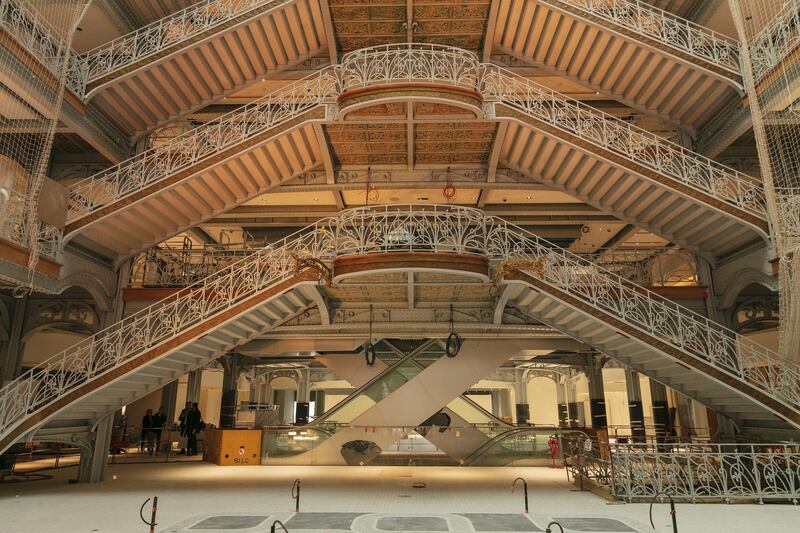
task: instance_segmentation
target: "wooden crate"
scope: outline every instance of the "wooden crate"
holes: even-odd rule
[[[262,430],[218,429],[205,430],[203,460],[224,466],[237,466],[260,465]]]

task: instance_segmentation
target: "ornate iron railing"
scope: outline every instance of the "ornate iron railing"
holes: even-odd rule
[[[99,207],[128,195],[235,144],[288,120],[317,105],[332,102],[342,93],[351,89],[410,81],[439,83],[476,90],[488,102],[501,102],[535,119],[660,173],[748,212],[766,219],[766,202],[763,186],[751,177],[701,156],[635,126],[491,64],[481,64],[473,53],[456,48],[437,45],[402,44],[373,47],[345,54],[340,65],[326,68],[222,117],[214,124],[199,127],[78,183],[71,188],[68,220],[75,220]]]
[[[790,500],[796,504],[800,498],[800,450],[796,445],[712,444],[634,445],[612,445],[613,481],[610,487],[617,498],[630,501],[649,500],[655,495],[662,492],[675,498],[690,501],[715,500],[730,501],[740,499],[759,500]]]
[[[739,43],[733,38],[720,34],[700,25],[658,8],[641,0],[555,0],[576,7],[583,12],[600,18],[631,30],[645,37],[655,40],[700,59],[708,61],[737,75],[741,72],[739,56]]]
[[[190,39],[214,27],[228,22],[249,12],[258,9],[265,9],[287,3],[294,0],[204,0],[85,53],[83,57],[87,65],[88,81],[92,81],[161,51],[180,42]]]
[[[28,415],[46,406],[77,387],[123,364],[138,354],[171,338],[185,329],[229,308],[258,292],[295,274],[297,258],[306,256],[323,257],[331,252],[317,247],[326,243],[313,232],[302,235],[294,235],[262,249],[199,282],[180,291],[172,298],[156,303],[85,339],[44,362],[38,367],[30,370],[0,389],[0,438],[17,425]]]
[[[186,287],[222,269],[252,253],[263,245],[255,243],[240,243],[235,245],[185,249],[160,246],[151,248],[135,256],[133,260],[129,287]],[[687,250],[673,247],[659,250],[602,250],[589,254],[577,254],[582,257],[634,283],[645,286],[697,285],[698,279],[696,256]]]
[[[574,135],[598,147],[615,153],[634,163],[641,165],[681,182],[698,191],[712,196],[738,208],[766,219],[766,199],[763,187],[756,179],[704,157],[656,135],[552,90],[498,67],[488,67],[482,92],[485,97],[510,106],[534,118],[542,121],[570,135]]]
[[[297,258],[311,257],[329,263],[336,257],[393,252],[446,252],[484,256],[496,263],[521,257],[538,266],[530,275],[669,344],[684,353],[766,393],[794,409],[800,408],[800,369],[796,363],[697,314],[496,217],[487,216],[477,209],[451,206],[384,206],[352,209],[320,221],[276,243],[263,248],[163,301],[140,311],[68,349],[0,389],[0,437],[29,414],[54,401],[67,392],[194,325],[293,274]]]
[[[29,247],[28,226],[26,222],[26,202],[24,196],[14,191],[2,190],[0,194],[0,237],[24,248]],[[63,233],[56,227],[39,221],[37,225],[37,237],[39,253],[57,259],[61,253]]]
[[[12,36],[14,40],[39,61],[58,79],[65,75],[65,86],[80,97],[84,96],[86,82],[86,68],[84,63],[71,48],[69,43],[60,31],[49,23],[42,15],[25,0],[0,0],[0,27]],[[63,71],[65,54],[69,54],[69,61],[66,74]]]
[[[784,10],[778,15],[753,38],[749,45],[754,77],[757,82],[774,67],[780,63],[786,56],[800,45],[800,2],[793,0],[784,3]]]
[[[70,189],[68,220],[73,220],[89,213],[99,207],[136,192],[172,174],[260,133],[289,120],[319,105],[328,98],[336,96],[336,81],[329,70],[325,69],[312,76],[290,84],[280,90],[221,117],[213,124],[197,128],[75,184]]]

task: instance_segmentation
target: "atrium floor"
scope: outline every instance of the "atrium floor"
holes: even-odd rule
[[[17,533],[140,533],[148,531],[137,515],[146,497],[159,496],[158,533],[266,532],[274,519],[284,520],[292,533],[336,530],[369,531],[541,531],[553,517],[572,524],[568,531],[650,531],[647,504],[613,504],[589,492],[579,492],[565,480],[565,471],[542,468],[376,467],[220,467],[206,463],[110,464],[108,481],[97,484],[67,484],[77,474],[74,466],[48,472],[53,479],[0,484],[0,532]],[[708,504],[678,504],[678,531],[742,533],[768,530],[778,532],[795,531],[800,511],[793,505]],[[529,519],[522,514],[522,490],[510,494],[511,481],[518,475],[529,481],[531,513]],[[290,488],[295,478],[302,479],[301,514],[294,517]],[[655,513],[657,532],[671,531],[667,505],[658,505]],[[413,488],[417,483],[424,483],[426,488]]]

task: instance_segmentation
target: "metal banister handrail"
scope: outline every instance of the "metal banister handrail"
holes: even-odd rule
[[[710,29],[641,0],[555,0],[572,6],[584,12],[635,31],[641,35],[654,39],[673,48],[710,62],[736,75],[741,74],[740,53],[740,45],[738,40]],[[552,2],[544,0],[545,5]]]
[[[87,66],[87,75],[90,82],[151,55],[156,54],[165,48],[193,37],[217,25],[222,24],[253,10],[287,4],[296,0],[202,0],[190,6],[88,51],[81,55]]]
[[[473,88],[487,103],[500,102],[571,135],[575,135],[603,149],[610,150],[637,164],[642,165],[766,220],[766,201],[763,187],[755,179],[566,96],[494,65],[480,63],[474,53],[448,46],[407,43],[372,47],[345,54],[340,65],[327,67],[222,117],[213,124],[197,127],[169,141],[75,184],[71,187],[68,220],[75,220],[101,206],[132,193],[236,143],[294,117],[318,105],[329,104],[335,107],[335,99],[349,89],[414,80]]]
[[[65,77],[65,85],[80,98],[84,97],[86,82],[86,71],[82,61],[71,47],[66,35],[49,21],[27,0],[0,0],[0,27],[7,31],[50,72],[57,78]],[[65,54],[69,54],[67,67],[67,71],[63,72]]]

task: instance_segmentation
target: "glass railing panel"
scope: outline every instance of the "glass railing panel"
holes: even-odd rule
[[[315,448],[330,436],[329,432],[318,429],[306,427],[299,428],[264,428],[262,439],[262,460],[265,458],[284,458],[296,456],[305,453],[309,452]]]

